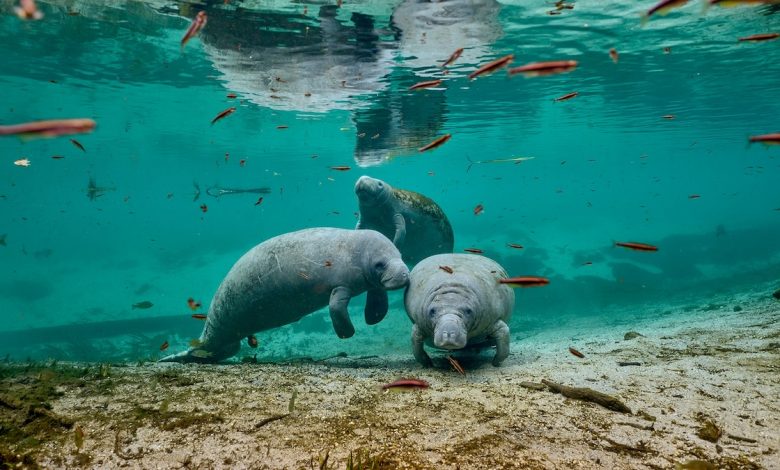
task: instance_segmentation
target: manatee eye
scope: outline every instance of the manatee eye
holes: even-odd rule
[[[384,270],[386,266],[385,262],[381,261],[377,261],[374,266],[375,270],[380,271]]]
[[[463,312],[465,316],[473,316],[473,310],[470,308],[465,308]]]
[[[379,188],[383,188],[383,183],[381,182],[379,182],[378,185]]]
[[[431,307],[428,312],[428,313],[430,317],[434,317],[436,313],[436,311],[434,307]]]

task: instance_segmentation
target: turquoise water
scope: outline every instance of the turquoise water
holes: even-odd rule
[[[190,319],[189,297],[207,303],[232,264],[251,247],[275,235],[312,226],[355,227],[357,203],[352,186],[363,173],[431,197],[445,210],[455,231],[455,252],[477,246],[513,275],[541,275],[552,280],[545,288],[518,290],[512,332],[552,328],[569,315],[601,322],[611,309],[643,309],[677,299],[702,298],[776,281],[780,275],[780,148],[746,144],[750,135],[780,132],[780,41],[738,42],[738,37],[780,31],[780,7],[709,8],[696,1],[641,25],[640,14],[654,2],[581,1],[553,16],[554,4],[540,1],[344,2],[341,8],[322,2],[232,2],[38,2],[43,20],[21,21],[12,12],[13,1],[0,1],[0,125],[55,118],[92,118],[98,122],[94,133],[74,136],[86,149],[83,153],[65,137],[27,141],[0,136],[3,169],[0,173],[0,271],[1,353],[16,357],[131,361],[160,356],[159,345],[168,339],[176,352],[200,332],[203,323]],[[480,65],[513,52],[515,66],[542,60],[576,60],[580,65],[568,74],[530,78],[499,73],[471,80],[466,77]],[[351,341],[335,338],[326,311],[282,331],[286,334],[321,332],[325,347],[350,347],[373,332],[363,326]],[[408,325],[400,291],[390,293],[389,323],[376,331],[401,351],[408,348]],[[196,12],[206,9],[208,25],[180,51],[179,42]],[[208,187],[272,188],[256,206],[258,194],[207,195]],[[613,248],[613,241],[639,241],[660,247],[656,254]],[[460,46],[466,50],[445,76],[438,65]],[[453,138],[435,151],[420,153],[417,149],[448,132]],[[444,79],[436,89],[407,91],[417,81]],[[91,200],[86,190],[90,179],[108,191]],[[354,323],[362,323],[362,297],[351,302]],[[231,105],[238,111],[211,126],[211,119]],[[522,156],[534,159],[513,163],[473,163]],[[133,303],[151,301],[151,309],[132,309]],[[575,99],[557,102],[553,99],[577,91]],[[30,159],[29,168],[12,164],[20,158]],[[611,47],[620,53],[616,64],[607,53]]]

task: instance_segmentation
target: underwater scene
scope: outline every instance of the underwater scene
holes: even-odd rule
[[[138,0],[0,0],[0,314],[0,468],[496,469],[501,468],[780,469],[780,3],[776,0],[320,0]]]

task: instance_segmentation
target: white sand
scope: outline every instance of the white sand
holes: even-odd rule
[[[609,316],[621,320],[599,325],[570,318],[561,329],[549,329],[513,343],[511,357],[498,369],[489,364],[490,352],[476,358],[460,355],[467,375],[459,375],[447,365],[443,354],[435,355],[436,369],[422,369],[407,351],[365,359],[351,355],[318,363],[202,365],[157,364],[111,369],[115,389],[103,395],[86,394],[78,388],[65,389],[65,396],[53,403],[55,412],[75,419],[86,432],[82,454],[92,457],[88,465],[97,468],[246,468],[291,469],[319,467],[317,457],[329,451],[330,468],[345,468],[349,451],[366,450],[372,456],[381,456],[381,468],[459,469],[538,468],[674,468],[674,464],[697,459],[711,462],[718,468],[780,468],[780,304],[763,292],[710,300],[723,307],[669,308],[637,315]],[[619,397],[634,413],[624,414],[552,393],[522,388],[519,382],[547,379],[569,386],[589,387]],[[47,442],[42,463],[57,467],[78,465],[73,437],[63,442]],[[419,377],[431,383],[428,390],[399,393],[379,392],[379,386],[400,377]],[[716,444],[697,437],[697,431],[709,419],[723,432]],[[293,413],[257,428],[262,419],[286,413],[293,389],[298,392]],[[215,415],[189,426],[175,427],[181,418],[204,413]],[[622,336],[630,329],[646,335],[626,341]],[[134,408],[153,409],[151,417],[139,418]],[[587,356],[582,360],[566,351],[573,345]],[[639,361],[641,366],[619,367],[616,361]],[[265,337],[265,346],[283,342],[273,335]],[[409,344],[405,334],[397,342]],[[732,311],[737,303],[744,310]]]

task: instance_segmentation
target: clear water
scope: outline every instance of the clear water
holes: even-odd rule
[[[697,299],[771,283],[780,276],[780,147],[747,146],[748,136],[780,131],[780,40],[757,43],[736,42],[743,35],[780,31],[779,6],[703,9],[697,1],[641,25],[640,14],[654,2],[581,1],[553,16],[551,2],[477,0],[378,2],[345,0],[341,9],[323,2],[252,1],[175,2],[39,1],[44,20],[21,22],[12,12],[13,1],[0,1],[0,124],[42,119],[88,117],[99,123],[93,134],[74,136],[87,150],[82,153],[66,137],[29,141],[0,137],[0,232],[7,244],[0,247],[0,352],[15,357],[132,361],[160,356],[159,344],[168,339],[176,352],[203,328],[186,305],[190,296],[207,304],[227,270],[249,248],[274,235],[313,226],[354,227],[357,203],[352,186],[363,173],[434,198],[446,212],[456,233],[455,251],[477,246],[513,274],[544,275],[552,280],[545,288],[519,290],[512,333],[554,328],[568,316],[602,322],[614,311],[650,309],[674,299]],[[335,338],[324,312],[270,335],[321,334],[323,348],[359,347],[379,355],[387,345],[407,352],[409,324],[402,310],[402,292],[392,292],[390,317],[373,331],[363,325],[351,341]],[[466,76],[479,65],[512,52],[517,65],[544,60],[576,59],[580,65],[570,74],[531,78],[498,73],[470,81]],[[272,187],[259,206],[253,193],[212,198],[204,190],[215,185],[235,188]],[[181,51],[178,42],[200,9],[208,11],[208,26]],[[657,254],[614,248],[613,241],[639,241],[659,246]],[[459,46],[467,49],[445,76],[438,65]],[[446,80],[437,89],[409,92],[409,85],[436,77]],[[418,153],[417,149],[447,132],[453,139],[432,152]],[[85,192],[90,177],[101,187],[116,188],[91,201]],[[520,164],[468,162],[521,156],[535,157]],[[362,323],[362,297],[351,302],[355,324]],[[231,105],[238,111],[212,126],[209,121]],[[558,103],[553,99],[576,90],[578,97]],[[131,307],[142,300],[154,303],[148,310]],[[620,54],[616,64],[607,53],[613,46]],[[344,173],[329,169],[340,164],[353,167]],[[25,156],[31,167],[12,165]],[[193,182],[203,191],[196,201]],[[475,217],[477,203],[486,209]]]

